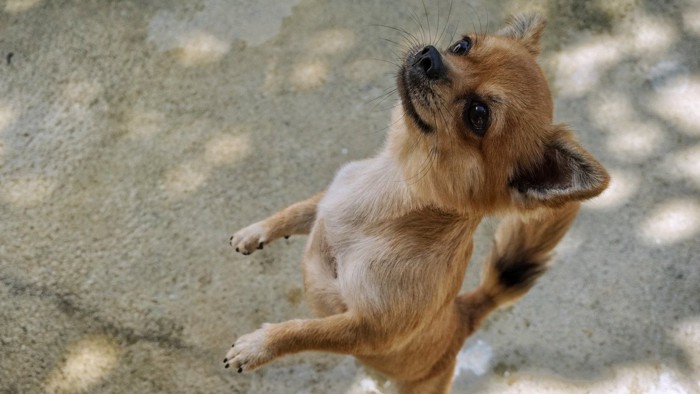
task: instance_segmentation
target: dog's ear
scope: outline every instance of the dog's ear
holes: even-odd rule
[[[518,169],[510,181],[510,186],[516,201],[520,202],[526,208],[541,206],[557,207],[569,201],[589,199],[598,195],[606,188],[609,182],[609,175],[602,165],[589,153],[574,140],[570,132],[563,126],[554,126],[553,135],[546,144],[543,152],[538,158]]]
[[[527,48],[529,52],[536,56],[540,54],[540,39],[546,25],[546,20],[542,15],[535,13],[529,13],[525,14],[519,14],[511,16],[506,26],[497,32],[497,34],[515,39]]]

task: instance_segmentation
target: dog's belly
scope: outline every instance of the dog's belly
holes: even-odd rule
[[[376,311],[387,297],[384,287],[378,277],[370,272],[375,261],[371,256],[375,254],[377,240],[370,237],[356,237],[350,242],[337,242],[329,243],[329,238],[335,240],[334,234],[329,234],[324,219],[319,219],[311,235],[303,263],[305,293],[307,301],[315,313],[320,316],[324,316],[341,313],[351,310],[367,312]]]
[[[346,312],[348,306],[342,298],[338,284],[337,262],[329,246],[326,238],[324,221],[322,219],[317,221],[311,233],[302,265],[303,269],[305,294],[306,299],[313,312],[320,317]]]

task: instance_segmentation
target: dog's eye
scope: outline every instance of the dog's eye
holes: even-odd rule
[[[489,123],[489,109],[484,103],[477,101],[472,101],[466,109],[464,116],[465,123],[479,136],[483,136],[485,133]]]
[[[465,55],[468,53],[472,46],[472,44],[471,40],[467,37],[464,38],[453,45],[450,50],[453,54],[460,55]]]

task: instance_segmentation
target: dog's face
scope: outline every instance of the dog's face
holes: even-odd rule
[[[539,38],[546,24],[540,16],[525,15],[513,18],[508,26],[494,35],[466,35],[442,51],[432,46],[417,47],[409,51],[397,77],[404,118],[409,135],[400,153],[406,170],[421,190],[444,204],[489,212],[507,208],[530,209],[542,206],[558,206],[568,201],[589,198],[600,193],[607,186],[608,176],[602,166],[574,141],[564,127],[552,125],[553,108],[550,90],[536,59],[539,49]]]

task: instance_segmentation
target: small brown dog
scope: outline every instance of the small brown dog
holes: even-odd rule
[[[317,317],[267,325],[238,339],[223,362],[239,371],[252,371],[282,355],[310,350],[352,355],[396,382],[400,393],[444,393],[450,390],[458,350],[490,312],[523,296],[545,270],[552,251],[574,220],[582,200],[596,196],[606,188],[609,178],[605,169],[575,141],[564,125],[552,125],[553,108],[550,90],[536,59],[545,20],[539,15],[518,15],[494,35],[466,35],[442,52],[431,45],[410,50],[396,77],[402,104],[394,110],[394,121],[384,148],[376,157],[343,166],[326,192],[291,206],[234,234],[230,243],[240,252],[247,255],[280,237],[295,234],[310,234],[303,260],[305,295]],[[489,214],[506,214],[497,231],[494,246],[487,260],[481,285],[474,292],[458,295],[472,250],[472,234],[483,217]]]

